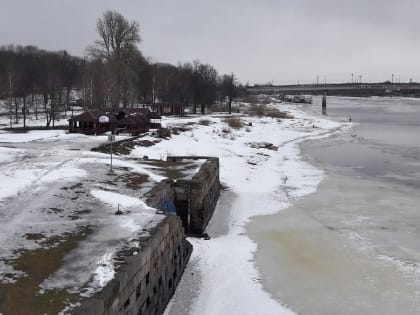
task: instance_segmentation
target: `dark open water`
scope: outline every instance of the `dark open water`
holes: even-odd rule
[[[346,98],[330,97],[328,101],[328,116],[338,119],[351,117],[356,124],[349,138],[348,136],[337,140],[323,143],[308,144],[304,146],[305,151],[312,157],[327,167],[334,166],[352,169],[357,173],[377,179],[397,181],[401,184],[419,188],[420,184],[420,99],[384,98]],[[316,112],[319,105],[317,99],[311,107],[311,111]]]

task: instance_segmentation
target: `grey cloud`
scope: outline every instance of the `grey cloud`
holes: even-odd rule
[[[95,22],[107,8],[117,10],[129,18],[139,20],[141,27],[142,42],[140,48],[146,56],[152,56],[154,60],[174,63],[196,59],[213,64],[221,72],[236,72],[242,81],[259,82],[273,81],[277,83],[313,82],[317,75],[336,81],[349,80],[351,73],[361,74],[368,80],[386,80],[394,73],[399,74],[405,80],[412,78],[420,81],[420,65],[417,60],[420,49],[420,19],[416,16],[420,10],[420,1],[366,0],[293,0],[211,0],[87,0],[0,0],[0,43],[32,44],[49,49],[66,49],[73,54],[82,55],[87,45],[95,39]]]

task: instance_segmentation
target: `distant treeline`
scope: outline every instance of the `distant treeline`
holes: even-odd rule
[[[108,11],[97,22],[98,39],[87,50],[87,56],[83,58],[69,55],[66,51],[46,51],[33,46],[0,46],[0,98],[9,99],[9,107],[14,110],[17,118],[18,112],[22,112],[24,121],[28,107],[33,107],[35,96],[42,96],[42,104],[47,115],[47,125],[54,119],[55,112],[63,107],[68,108],[72,101],[72,91],[78,91],[80,105],[86,108],[122,107],[130,107],[145,103],[164,102],[179,103],[192,106],[194,112],[200,111],[204,113],[207,106],[219,100],[228,100],[228,110],[231,111],[231,102],[233,97],[245,92],[245,88],[238,84],[234,74],[219,75],[213,66],[196,61],[177,65],[151,62],[143,56],[138,47],[141,40],[139,24],[135,21],[129,21],[118,12]]]

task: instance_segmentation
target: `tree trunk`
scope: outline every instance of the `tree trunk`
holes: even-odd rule
[[[46,104],[45,105],[46,120],[46,126],[49,127],[53,118],[53,109],[55,101],[55,97],[54,93],[51,93],[50,96],[50,107],[48,110]],[[44,101],[45,103],[45,99],[44,97]],[[48,101],[48,98],[47,99]]]
[[[35,98],[34,103],[35,101],[35,117],[37,121],[38,119],[38,98]]]
[[[62,109],[62,107],[61,107],[63,102],[63,100],[62,102],[63,96],[62,90],[60,87],[59,91],[59,95],[58,95],[59,97],[57,109],[59,112],[61,108]]]
[[[52,127],[56,126],[55,125],[56,107],[57,105],[55,97],[53,100],[53,97],[51,101],[50,112],[50,118],[52,122]],[[61,93],[59,93],[59,102],[61,98]]]
[[[71,91],[70,87],[67,87],[66,93],[65,110],[65,116],[67,119],[67,111],[69,107],[70,103],[70,91]]]
[[[44,102],[44,112],[47,113],[48,96],[48,94],[43,94]]]
[[[232,98],[233,97],[229,96],[229,114],[233,113],[232,112]]]
[[[23,127],[26,128],[26,96],[24,96],[23,99],[23,106],[22,110],[23,116]]]
[[[18,120],[18,106],[17,99],[15,96],[14,100],[15,106],[15,122],[17,125],[19,121]]]
[[[43,94],[44,104],[43,103],[44,107],[44,112],[46,116],[46,126],[48,127],[50,122],[49,121],[49,114],[47,109],[48,101],[48,94]]]

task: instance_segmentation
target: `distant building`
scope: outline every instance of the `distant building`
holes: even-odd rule
[[[156,112],[152,112],[147,108],[123,108],[121,109],[117,109],[89,110],[79,115],[69,119],[69,132],[72,133],[97,134],[102,134],[110,131],[115,134],[122,133],[128,133],[132,135],[137,135],[147,131],[151,128],[156,128],[160,127],[160,116]]]
[[[184,104],[176,103],[153,103],[155,104],[150,104],[146,105],[151,111],[163,116],[171,116],[175,115],[180,116],[184,116],[185,113],[184,108]]]

